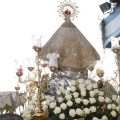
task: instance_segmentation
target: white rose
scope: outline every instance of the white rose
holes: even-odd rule
[[[90,91],[90,93],[89,91],[90,97],[94,97],[95,96],[95,92],[94,91]]]
[[[70,109],[69,114],[72,118],[73,117],[76,115],[76,111],[74,109]]]
[[[71,86],[70,89],[73,93],[74,92],[76,91],[76,87],[75,86]]]
[[[85,88],[85,84],[79,84],[79,89]]]
[[[90,113],[90,109],[86,108],[84,108],[84,110],[85,114],[89,114]]]
[[[113,110],[112,109],[111,115],[114,117],[118,116],[117,115],[117,113]]]
[[[93,120],[100,120],[96,117],[93,117]]]
[[[50,100],[46,100],[45,102],[47,106],[48,105],[50,104]]]
[[[87,85],[91,84],[91,81],[89,80],[85,80],[85,84]]]
[[[44,112],[48,107],[47,105],[43,105],[42,109],[43,109]],[[37,108],[39,107],[35,108],[35,111],[39,109]]]
[[[59,90],[63,92],[65,90],[63,86],[59,86]]]
[[[69,106],[69,107],[73,105],[73,103],[70,99],[68,102],[67,100],[67,106]]]
[[[117,98],[116,101],[119,105],[120,103],[120,98]]]
[[[100,91],[98,89],[94,89],[94,91],[96,94]]]
[[[84,83],[84,79],[79,79],[78,82],[80,83]]]
[[[110,104],[108,104],[107,107],[107,109],[111,110],[112,109],[112,105]]]
[[[104,94],[104,92],[103,91],[99,91],[98,94],[98,95],[103,96]]]
[[[116,109],[116,105],[114,104],[112,104],[112,109]]]
[[[117,97],[117,95],[112,95],[112,100],[116,101]]]
[[[61,95],[61,91],[59,90],[57,90],[56,93],[57,95]]]
[[[86,88],[89,90],[91,90],[93,88],[92,84],[89,84]]]
[[[50,95],[47,95],[45,96],[46,100],[50,100]]]
[[[71,95],[67,95],[65,96],[66,100],[71,100],[72,96]]]
[[[84,105],[88,105],[89,101],[90,100],[84,99],[83,98],[83,103]]]
[[[96,112],[96,107],[95,106],[91,106],[90,109],[91,112]]]
[[[105,99],[106,104],[107,103],[111,103],[113,101],[108,97],[106,98]]]
[[[52,109],[56,107],[56,103],[55,102],[51,102],[49,106],[51,107],[49,108],[53,108]]]
[[[62,112],[59,116],[59,118],[64,120],[65,118],[65,114],[63,113]]]
[[[76,114],[80,116],[84,115],[83,114],[83,111],[79,108],[76,109]]]
[[[108,120],[107,116],[104,115],[102,118],[104,120]]]
[[[89,98],[90,104],[92,104],[96,103],[96,99],[94,98]]]
[[[104,97],[100,96],[99,95],[98,99],[100,102],[104,102],[105,101]]]
[[[93,83],[93,87],[94,89],[98,88],[98,84],[97,83]]]
[[[86,91],[81,91],[81,96],[86,96]]]
[[[57,100],[59,103],[63,102],[64,98],[62,97],[58,97]]]
[[[74,92],[73,94],[74,98],[78,98],[79,94],[78,92]]]
[[[67,106],[65,103],[63,103],[59,106],[64,110],[66,110]]]
[[[119,113],[120,111],[120,106],[117,106],[116,109]]]
[[[55,100],[55,96],[51,96],[50,99],[51,103],[52,102]]]
[[[64,93],[65,95],[69,95],[70,93],[70,91],[69,90],[65,90]]]
[[[76,85],[78,83],[74,80],[73,80],[70,82],[72,86]]]
[[[56,107],[54,110],[54,114],[59,114],[61,112],[61,108],[60,107]]]
[[[79,104],[82,100],[81,98],[77,98],[76,97],[75,102]]]

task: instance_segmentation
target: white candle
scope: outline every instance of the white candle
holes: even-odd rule
[[[96,74],[104,74],[102,63],[99,61],[98,60],[96,67]]]

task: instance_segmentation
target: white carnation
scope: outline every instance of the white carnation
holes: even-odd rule
[[[62,97],[58,97],[57,100],[59,103],[63,102],[64,98]]]
[[[91,112],[96,112],[96,107],[95,106],[91,106],[90,109]]]
[[[89,98],[90,104],[92,104],[96,103],[96,99],[94,98]]]
[[[100,96],[99,95],[98,99],[100,102],[104,102],[105,101],[104,97]]]
[[[86,108],[84,108],[84,110],[85,114],[89,114],[90,113],[90,109]]]
[[[102,118],[104,120],[108,120],[107,116],[104,115]]]
[[[75,102],[79,104],[82,100],[81,98],[77,98],[76,97]]]
[[[107,109],[111,110],[112,109],[112,105],[110,104],[108,104],[107,107]]]
[[[95,92],[94,91],[90,91],[90,93],[89,91],[90,97],[94,97],[95,96]]]
[[[74,80],[73,80],[70,82],[72,86],[76,85],[78,83]]]
[[[51,107],[49,108],[53,108],[52,109],[56,107],[56,102],[51,102],[49,106]]]
[[[72,96],[70,95],[66,95],[65,97],[67,101],[70,100],[71,100]]]
[[[80,83],[84,83],[84,79],[78,79],[79,84]]]
[[[57,90],[56,93],[57,95],[61,95],[61,91],[59,90]]]

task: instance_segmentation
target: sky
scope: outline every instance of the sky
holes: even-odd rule
[[[15,91],[14,87],[16,86],[17,80],[15,72],[15,64],[14,60],[17,59],[24,59],[30,57],[34,57],[35,53],[32,48],[33,44],[32,35],[37,34],[43,35],[42,40],[42,44],[44,45],[50,38],[61,25],[64,21],[59,15],[57,11],[58,11],[58,7],[60,4],[60,2],[64,2],[64,0],[0,0],[0,43],[1,41],[0,48],[0,56],[1,54],[0,61],[0,91]],[[78,6],[78,10],[79,12],[77,19],[76,17],[74,21],[72,21],[83,34],[87,39],[95,48],[100,55],[101,58],[105,57],[103,56],[104,52],[102,44],[101,35],[100,31],[99,24],[101,20],[104,16],[99,7],[99,5],[105,2],[105,0],[91,0],[93,1],[88,0],[87,2],[83,0],[70,0]]]

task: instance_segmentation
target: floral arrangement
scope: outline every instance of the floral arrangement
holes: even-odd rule
[[[112,97],[111,98],[105,95],[105,92],[101,90],[98,88],[98,84],[96,82],[92,82],[89,80],[80,79],[78,80],[72,80],[71,82],[71,86],[68,88],[66,90],[64,86],[59,86],[54,96],[49,95],[45,95],[43,98],[43,101],[44,105],[43,110],[47,108],[49,109],[49,118],[51,118],[53,120],[69,120],[80,119],[80,118],[84,120],[117,120],[119,111],[120,111],[120,100],[116,95],[112,95]],[[30,120],[31,114],[31,112],[37,110],[37,102],[32,100],[24,111],[22,116],[24,119],[25,120]],[[29,119],[26,118],[30,117],[29,118]]]

